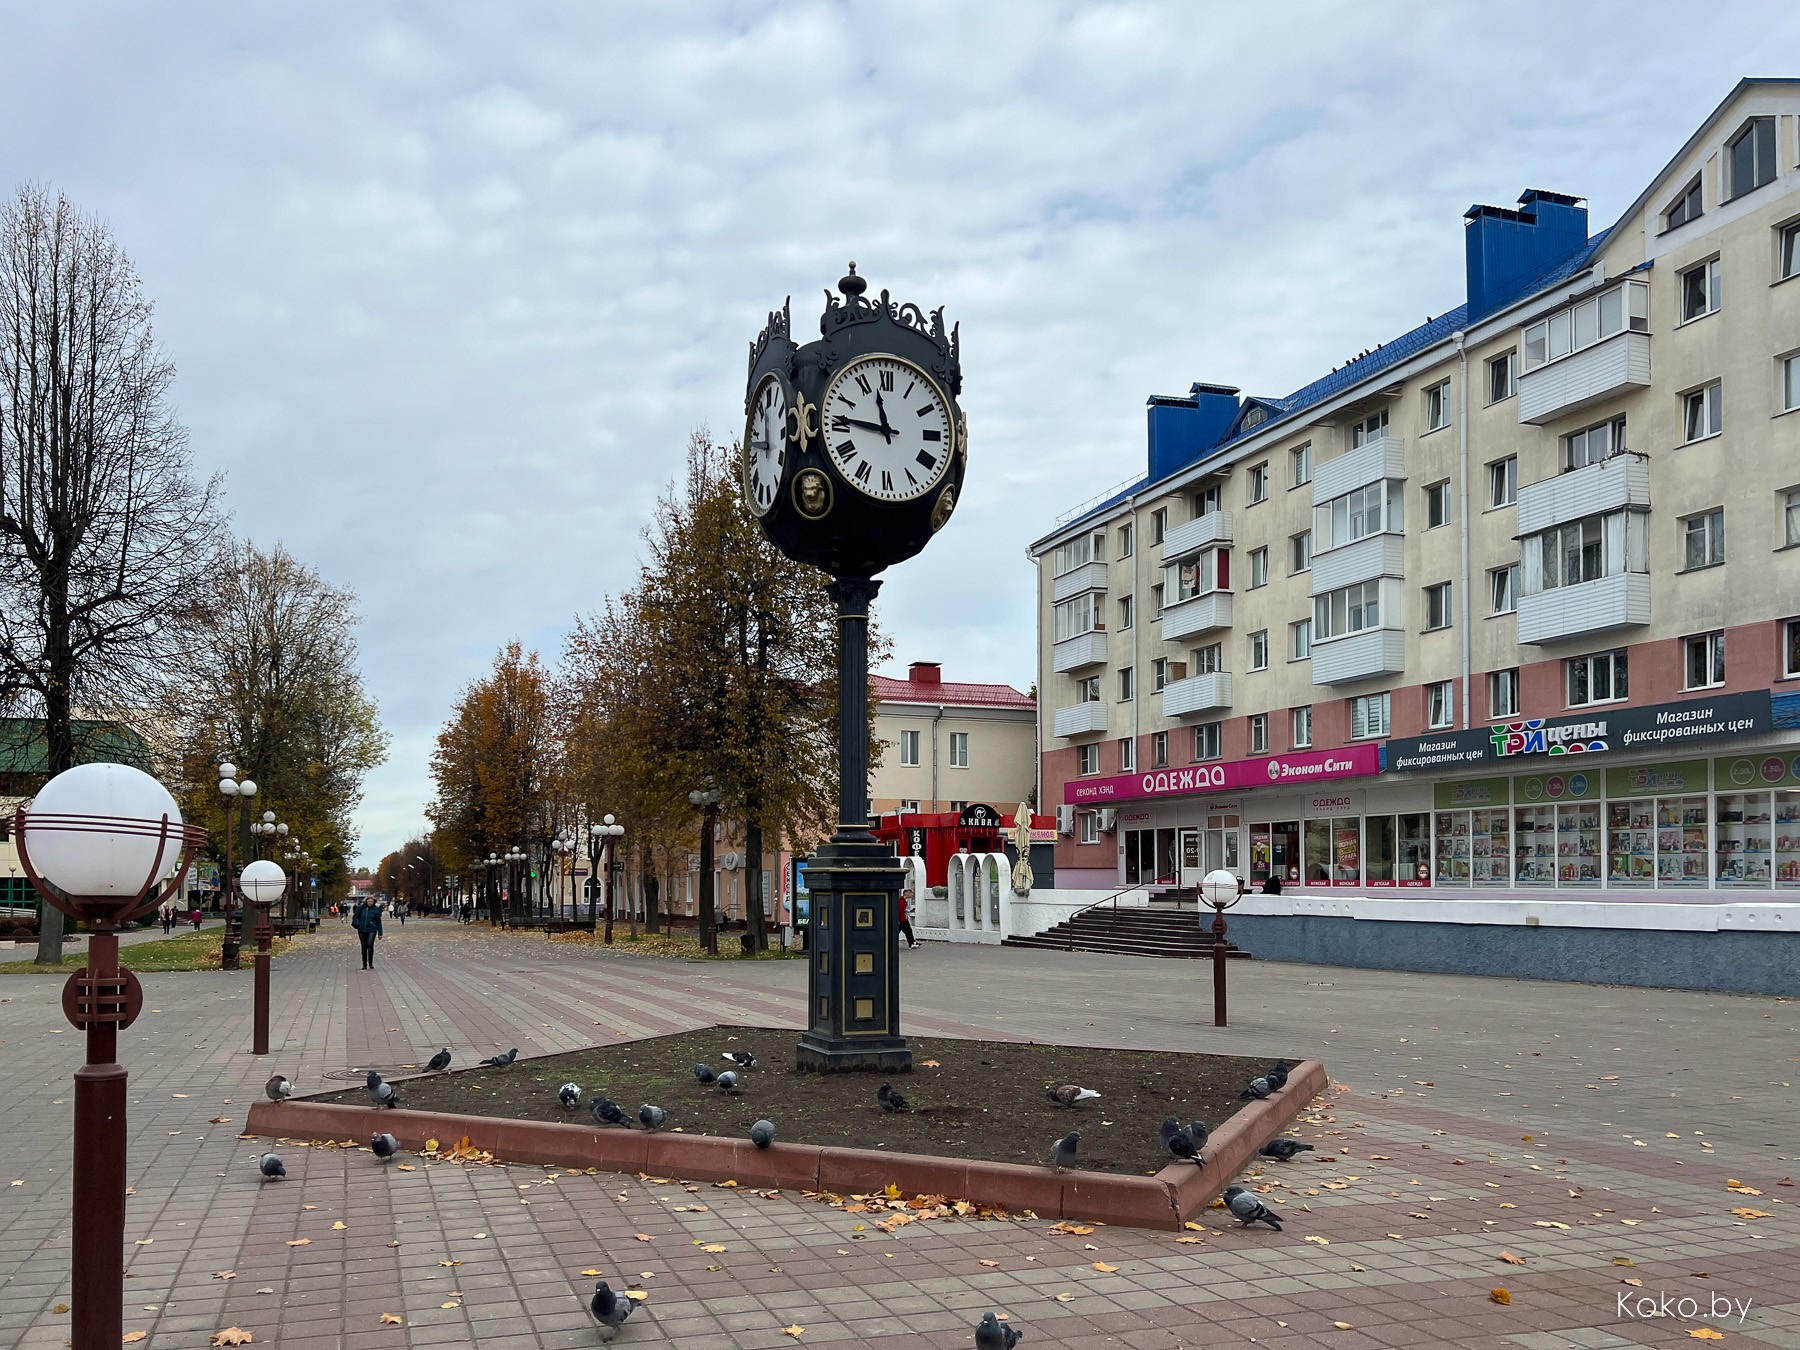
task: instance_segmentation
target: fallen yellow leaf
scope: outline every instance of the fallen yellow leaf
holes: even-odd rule
[[[457,1267],[463,1263],[459,1260],[454,1260],[444,1259],[436,1263],[441,1267]],[[590,1272],[597,1275],[600,1272]]]
[[[1688,1335],[1696,1339],[1719,1340],[1724,1338],[1723,1333],[1710,1327],[1701,1327],[1688,1330]]]
[[[1631,1258],[1620,1256],[1611,1257],[1611,1263],[1617,1266],[1630,1267],[1634,1267],[1635,1263]]]
[[[122,1337],[123,1343],[130,1344],[138,1342],[147,1338],[148,1333],[140,1330],[127,1333]]]
[[[1319,1236],[1308,1235],[1303,1238],[1303,1241],[1322,1246],[1329,1245],[1329,1240]]]
[[[1103,1273],[1113,1273],[1117,1271],[1118,1267],[1114,1265],[1101,1261],[1096,1261],[1092,1263],[1092,1268]]]
[[[458,1308],[462,1305],[455,1301],[447,1301],[440,1304],[440,1309],[453,1309]]]
[[[723,1244],[713,1243],[711,1244],[704,1244],[701,1249],[705,1252],[711,1254],[719,1254],[727,1251],[729,1249]]]
[[[627,1290],[624,1297],[637,1301],[646,1301],[648,1297],[647,1291],[637,1290]]]
[[[641,1242],[649,1242],[653,1241],[652,1236],[644,1233],[635,1233],[632,1237]]]
[[[290,1240],[286,1243],[291,1247],[310,1245],[312,1239],[304,1237],[292,1240]]]
[[[379,1315],[379,1323],[383,1325],[404,1325],[404,1319],[398,1315],[385,1312]]]
[[[341,1221],[334,1221],[332,1226],[333,1230],[344,1230],[348,1227],[345,1223]]]
[[[805,1328],[797,1323],[783,1328],[784,1333],[792,1337],[799,1338],[803,1333]]]
[[[252,1333],[240,1327],[231,1326],[213,1334],[209,1343],[214,1346],[233,1346],[251,1343],[254,1339]]]
[[[70,1305],[66,1303],[58,1303],[53,1306],[52,1310],[53,1314],[58,1315],[67,1314],[70,1310]]]
[[[414,1164],[397,1164],[397,1170],[403,1172],[409,1172],[417,1170]]]
[[[435,1152],[440,1148],[440,1143],[437,1139],[433,1138],[426,1141],[424,1151],[429,1152]]]
[[[1499,1254],[1498,1259],[1506,1263],[1516,1265],[1522,1265],[1526,1264],[1526,1260],[1506,1250],[1504,1250]]]
[[[1772,1217],[1771,1213],[1748,1207],[1732,1208],[1730,1212],[1735,1215],[1747,1219],[1759,1219]]]
[[[935,1068],[940,1066],[940,1062],[934,1059],[928,1059],[920,1061],[921,1067]]]
[[[982,1259],[978,1262],[981,1266],[991,1268],[997,1268],[999,1263],[995,1260],[989,1259]]]
[[[1335,1321],[1333,1324],[1335,1328],[1342,1330],[1347,1330],[1352,1329],[1351,1324],[1343,1321]]]
[[[237,1273],[234,1268],[215,1272],[213,1278],[223,1280],[228,1280],[236,1278]]]
[[[1504,1288],[1495,1288],[1490,1291],[1490,1301],[1503,1306],[1509,1306],[1512,1301],[1510,1292]]]
[[[597,1277],[603,1274],[602,1270],[589,1268],[583,1270],[579,1273],[585,1277]]]
[[[1055,1301],[1066,1303],[1072,1301],[1073,1294],[1066,1292],[1055,1295]]]

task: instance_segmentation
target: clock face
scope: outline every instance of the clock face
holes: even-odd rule
[[[748,501],[756,516],[764,515],[776,500],[786,461],[786,425],[788,418],[788,401],[780,380],[772,375],[765,377],[757,389],[749,416],[744,447],[744,484]]]
[[[875,355],[848,363],[831,381],[821,406],[822,433],[831,463],[847,484],[878,500],[900,502],[922,496],[946,475],[954,450],[953,424],[945,395],[922,369],[898,357]]]

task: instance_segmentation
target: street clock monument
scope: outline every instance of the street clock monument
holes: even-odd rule
[[[795,344],[788,305],[773,314],[750,350],[742,472],[745,498],[767,536],[785,556],[828,572],[839,619],[839,820],[833,839],[806,865],[812,912],[807,1024],[797,1048],[798,1067],[822,1071],[908,1069],[912,1058],[899,1026],[899,978],[896,935],[904,873],[898,859],[870,833],[868,818],[868,616],[882,570],[917,554],[949,519],[959,500],[966,463],[958,329],[946,331],[941,308],[928,315],[912,303],[870,298],[853,262],[834,295],[827,291],[819,341]]]

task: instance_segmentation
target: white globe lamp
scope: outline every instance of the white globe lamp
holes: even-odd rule
[[[156,779],[136,768],[120,764],[94,763],[77,766],[56,776],[40,790],[24,817],[23,829],[32,866],[41,877],[72,897],[131,899],[143,895],[151,885],[166,878],[180,860],[184,845],[181,813],[172,795]]]
[[[280,899],[287,886],[288,879],[282,868],[272,860],[251,861],[240,874],[239,884],[247,899],[260,906],[270,906]]]

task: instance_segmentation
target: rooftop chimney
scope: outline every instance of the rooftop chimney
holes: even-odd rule
[[[1520,196],[1517,209],[1475,205],[1465,214],[1466,264],[1468,319],[1473,322],[1499,309],[1519,296],[1525,287],[1586,246],[1588,239],[1587,211],[1578,198],[1531,188]]]
[[[934,685],[941,684],[941,663],[925,661],[910,663],[908,670],[908,679],[910,683]]]

